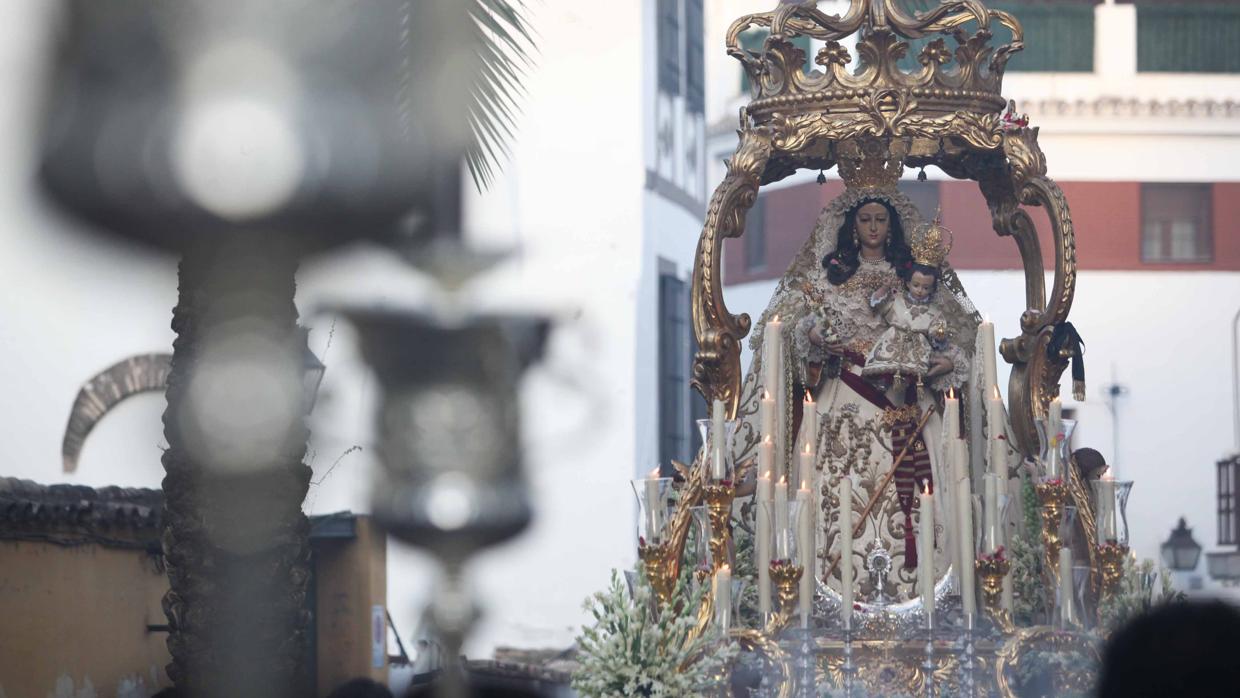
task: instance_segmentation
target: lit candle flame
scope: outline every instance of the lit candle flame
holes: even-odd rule
[[[995,399],[1002,400],[1002,396],[996,384],[992,388],[992,398]]]
[[[1115,481],[1112,473],[1112,467],[1107,465],[1107,468],[1100,479],[1108,481]]]

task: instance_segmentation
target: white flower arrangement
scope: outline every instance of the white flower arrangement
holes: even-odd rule
[[[593,595],[584,606],[595,618],[594,626],[584,628],[578,640],[578,660],[581,666],[572,678],[572,687],[584,696],[592,698],[615,698],[631,696],[676,697],[704,694],[726,680],[728,665],[736,655],[736,646],[722,640],[714,626],[701,636],[694,637],[698,613],[709,584],[692,591],[688,574],[682,575],[673,595],[675,602],[656,608],[655,595],[640,565],[631,598],[614,569],[609,588]]]

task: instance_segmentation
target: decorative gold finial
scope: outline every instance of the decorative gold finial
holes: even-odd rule
[[[952,247],[953,241],[952,233],[941,224],[941,208],[931,223],[924,227],[922,233],[913,240],[911,246],[914,263],[939,269],[944,263]]]

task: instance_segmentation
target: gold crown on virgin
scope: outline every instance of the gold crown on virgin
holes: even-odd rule
[[[953,244],[953,237],[951,231],[944,227],[941,222],[941,213],[936,213],[935,219],[930,223],[924,226],[920,234],[915,237],[911,244],[911,248],[914,264],[935,268],[941,268],[945,262]]]

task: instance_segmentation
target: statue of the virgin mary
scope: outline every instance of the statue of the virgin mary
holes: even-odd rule
[[[793,260],[752,335],[753,361],[742,387],[737,458],[748,458],[758,435],[757,415],[762,372],[764,326],[777,316],[783,340],[783,387],[775,398],[783,417],[786,464],[808,440],[816,452],[814,471],[796,476],[813,482],[817,523],[814,576],[834,595],[840,595],[842,572],[839,562],[843,540],[852,540],[853,598],[857,603],[901,603],[917,596],[917,566],[932,565],[937,579],[943,578],[952,562],[954,507],[945,447],[943,406],[946,393],[969,394],[963,387],[972,380],[979,317],[943,254],[913,254],[933,247],[926,237],[930,227],[910,199],[893,186],[850,188],[821,211],[812,235]],[[914,376],[863,370],[876,343],[895,320],[880,311],[879,299],[906,294],[903,307],[909,316],[932,312],[942,320],[924,371]],[[933,492],[935,518],[932,560],[918,560],[915,534],[919,529],[920,505],[916,493]],[[853,536],[844,535],[839,517],[842,480],[851,480]],[[907,287],[915,269],[935,279],[929,297],[911,294]],[[813,399],[814,415],[805,414],[806,397]]]

